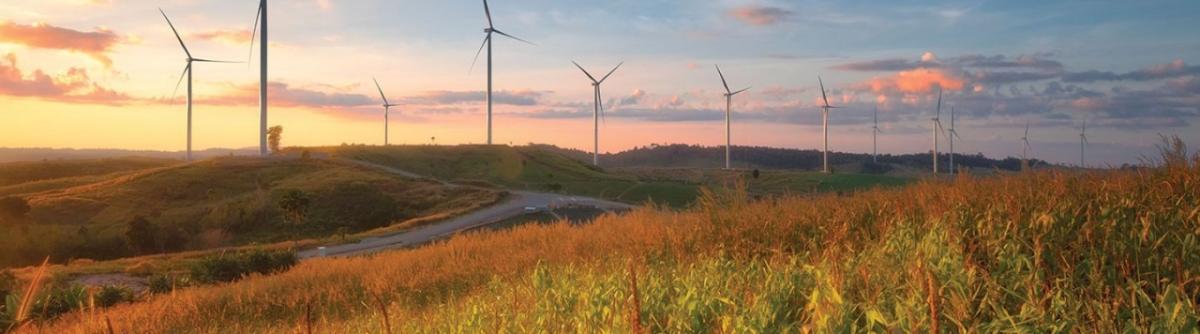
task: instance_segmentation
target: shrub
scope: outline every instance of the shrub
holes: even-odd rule
[[[0,198],[0,218],[10,218],[14,219],[23,217],[32,209],[26,199],[18,197],[11,197]]]
[[[178,286],[182,286],[172,276],[165,274],[151,276],[148,280],[148,291],[153,294],[167,293],[173,291]]]
[[[134,217],[128,224],[127,229],[125,234],[131,248],[140,253],[151,253],[157,251],[158,247],[156,235],[155,226],[148,221],[145,217],[139,215]]]
[[[286,271],[296,264],[298,260],[295,253],[290,251],[253,250],[239,253],[214,255],[202,258],[190,267],[190,277],[197,282],[208,283],[232,282],[254,273],[266,275]]]
[[[378,188],[361,182],[336,185],[331,191],[322,193],[315,202],[320,204],[321,212],[313,216],[319,221],[348,227],[352,230],[360,230],[386,226],[398,218],[402,218],[398,209],[396,201]]]
[[[123,302],[130,302],[134,298],[132,290],[126,287],[109,285],[101,288],[95,293],[94,300],[97,306],[107,308]]]
[[[303,191],[292,189],[285,192],[278,202],[279,207],[284,211],[289,221],[293,223],[300,223],[304,221],[305,215],[310,203],[309,195]]]

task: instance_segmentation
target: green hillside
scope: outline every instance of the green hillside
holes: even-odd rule
[[[120,158],[68,160],[47,160],[0,163],[0,197],[32,193],[54,189],[93,183],[135,171],[168,166],[181,163],[177,160],[136,157],[122,157]]]
[[[27,200],[31,209],[24,217],[7,219],[1,224],[0,266],[27,264],[49,254],[55,261],[79,257],[104,259],[143,254],[282,241],[364,231],[411,219],[464,211],[495,202],[501,196],[498,191],[467,187],[448,187],[434,181],[410,179],[368,167],[320,159],[266,159],[229,157],[134,172],[83,185],[62,187],[20,196]],[[147,241],[140,244],[129,236],[130,226],[139,216],[149,223]]]

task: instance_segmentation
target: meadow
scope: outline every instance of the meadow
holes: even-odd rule
[[[1174,141],[1154,168],[1088,172],[1040,171],[1000,177],[927,180],[901,188],[877,189],[846,195],[783,196],[756,200],[738,184],[704,193],[689,211],[647,207],[622,215],[605,215],[590,225],[532,224],[502,231],[464,234],[429,246],[362,257],[308,260],[281,274],[254,277],[231,284],[177,290],[137,303],[90,309],[47,320],[27,322],[17,333],[153,332],[158,333],[280,333],[303,332],[387,333],[564,332],[965,332],[1196,333],[1200,313],[1200,159]]]

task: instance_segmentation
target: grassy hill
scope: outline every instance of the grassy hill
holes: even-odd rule
[[[998,177],[927,181],[898,189],[879,189],[842,196],[833,194],[754,201],[743,191],[708,192],[694,209],[683,212],[644,207],[624,216],[606,216],[589,225],[529,225],[499,232],[462,235],[432,246],[365,257],[309,260],[285,273],[224,285],[188,289],[151,297],[145,302],[80,312],[24,328],[22,332],[105,332],[109,319],[114,330],[162,333],[252,332],[279,333],[303,331],[373,333],[576,332],[819,332],[1195,332],[1199,315],[1200,279],[1200,157],[1177,152],[1167,154],[1162,167],[1135,171],[1073,172],[1048,171]]]
[[[73,182],[61,182],[61,186],[21,195],[32,207],[26,216],[0,224],[0,261],[0,267],[33,263],[48,254],[56,261],[79,257],[106,259],[132,255],[283,241],[358,232],[418,218],[463,211],[495,202],[501,194],[496,191],[465,187],[448,187],[434,181],[410,179],[375,169],[341,162],[316,159],[270,159],[225,157],[191,163],[144,169],[78,185]],[[147,242],[139,243],[129,236],[131,223],[141,217],[149,226],[142,233]],[[283,204],[289,197],[296,206],[287,207]],[[59,183],[52,179],[34,182]]]
[[[678,208],[692,205],[704,187],[721,187],[741,179],[746,182],[751,192],[757,195],[775,195],[785,193],[806,193],[818,191],[845,191],[865,189],[879,185],[903,185],[907,180],[894,177],[853,174],[829,175],[807,172],[785,171],[770,171],[763,173],[761,179],[754,179],[749,171],[725,171],[713,169],[599,168],[565,155],[563,151],[543,146],[526,146],[520,147],[475,145],[471,146],[345,146],[308,149],[323,154],[387,166],[454,182],[486,183],[508,188],[553,192],[596,197],[632,203],[654,202]]]
[[[137,157],[122,157],[118,158],[76,160],[46,160],[0,163],[0,197],[33,193],[53,189],[92,183],[116,177],[123,174],[139,170],[168,166],[181,163],[177,160]]]

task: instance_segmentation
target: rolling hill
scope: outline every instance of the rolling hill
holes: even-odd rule
[[[283,241],[359,232],[423,217],[456,213],[494,203],[503,195],[500,191],[469,187],[452,187],[430,180],[408,178],[376,169],[338,161],[315,159],[271,159],[226,157],[127,172],[92,182],[56,182],[52,179],[32,182],[55,183],[57,187],[24,193],[19,196],[28,202],[30,209],[23,217],[7,219],[8,223],[0,223],[0,267],[34,263],[49,253],[56,262],[73,258],[108,259],[143,254]],[[141,232],[143,242],[134,241],[130,226],[140,219],[147,227]],[[22,184],[13,184],[9,188],[22,188]],[[81,176],[66,176],[73,180]]]

